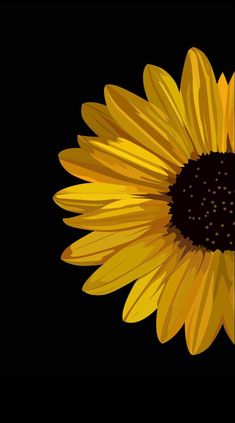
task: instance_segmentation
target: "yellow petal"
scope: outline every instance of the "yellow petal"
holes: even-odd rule
[[[58,205],[66,210],[71,211],[77,213],[82,213],[82,212],[100,208],[105,205],[116,200],[123,199],[130,199],[133,195],[137,195],[144,194],[144,192],[139,191],[137,187],[131,186],[113,184],[105,183],[85,183],[83,184],[75,185],[64,189],[56,193],[53,199]]]
[[[235,84],[234,86],[235,77],[235,73],[233,73],[233,75],[231,79],[230,80],[228,88],[228,104],[227,108],[228,112],[228,134],[230,147],[232,152],[235,153],[235,125],[234,127],[235,112],[234,108],[235,102],[234,94],[235,90]]]
[[[225,292],[225,297],[223,315],[223,325],[227,334],[231,341],[235,344],[235,317],[234,296],[234,288],[231,292],[232,295],[230,297],[228,292]]]
[[[182,149],[182,141],[177,131],[169,122],[169,118],[158,110],[155,106],[143,99],[117,86],[107,85],[105,88],[105,97],[108,108],[115,120],[131,135],[135,138],[137,143],[158,156],[163,160],[168,162],[178,170],[185,160],[185,155]]]
[[[182,141],[181,145],[186,155],[185,158],[186,162],[191,156],[192,152],[194,152],[194,147],[185,126],[185,109],[181,94],[174,80],[166,71],[159,67],[151,65],[146,65],[144,72],[144,85],[146,94],[149,101],[154,104],[157,108],[168,116],[170,121],[180,134]]]
[[[164,231],[160,231],[157,233],[144,237],[119,251],[106,262],[88,279],[83,288],[84,291],[90,294],[97,295],[103,295],[114,291],[128,284],[138,278],[143,276],[151,271],[162,263],[172,251],[175,238],[173,234],[169,235]]]
[[[166,283],[162,294],[160,298],[157,316],[157,334],[160,341],[165,342],[172,338],[180,329],[183,325],[194,298],[197,287],[195,280],[201,264],[203,256],[202,252],[200,251],[191,251],[187,252],[180,262],[175,271],[171,275]]]
[[[156,183],[151,185],[149,182],[141,182],[136,180],[138,179],[128,177],[124,172],[119,174],[114,171],[110,162],[110,158],[107,156],[107,161],[102,164],[102,160],[98,161],[94,158],[95,154],[90,155],[86,152],[92,147],[88,147],[83,149],[79,148],[72,148],[64,150],[59,154],[59,160],[66,171],[77,177],[86,181],[93,182],[120,184],[126,183],[125,184],[134,186],[138,185],[139,189],[147,193],[153,193],[167,191],[168,183],[164,181],[158,184]],[[86,139],[90,137],[82,137]]]
[[[117,122],[113,118],[109,112],[106,106],[102,104],[89,102],[82,105],[82,118],[93,131],[97,135],[104,138],[113,139],[117,137],[122,137],[126,138],[130,137],[126,131],[119,126]]]
[[[224,267],[225,280],[227,281],[227,285],[229,290],[233,290],[234,286],[235,276],[235,252],[233,251],[225,251],[223,255]]]
[[[112,170],[105,167],[99,162],[92,157],[86,152],[80,148],[72,148],[61,151],[59,155],[59,159],[64,169],[73,175],[84,180],[91,182],[114,183],[118,184],[123,183],[124,178],[120,179],[120,175],[115,174]]]
[[[219,144],[218,151],[223,153],[227,151],[227,106],[228,88],[228,84],[225,77],[223,73],[222,73],[218,81],[218,87],[222,105],[223,119],[223,127],[221,141]]]
[[[222,107],[217,84],[212,68],[206,56],[199,50],[195,48],[191,48],[187,54],[182,75],[181,86],[181,90],[185,106],[187,119],[188,119],[191,129],[191,134],[197,150],[198,154],[207,153],[211,151],[217,152],[221,141],[222,133]]]
[[[235,253],[231,251],[225,251],[223,256],[224,264],[224,279],[228,290],[226,298],[226,301],[223,314],[223,325],[229,337],[234,344],[235,342]]]
[[[151,272],[144,276],[138,279],[130,292],[125,304],[123,311],[123,320],[129,323],[140,321],[148,316],[157,309],[159,297],[166,282],[169,277],[174,270],[177,264],[181,257],[183,250],[179,249],[177,244],[175,241],[175,248],[172,254],[159,267],[155,269]]]
[[[223,312],[225,305],[227,292],[227,288],[223,276],[220,271],[221,259],[221,252],[217,250],[212,255],[211,262],[204,274],[202,282],[197,295],[191,312],[186,320],[185,329],[188,348],[191,354],[198,354],[204,351],[210,346],[217,334],[222,324]]]
[[[113,202],[112,203],[92,212],[88,212],[78,216],[64,219],[64,222],[68,225],[76,228],[80,228],[89,230],[106,231],[114,231],[124,229],[132,228],[149,224],[152,222],[158,222],[159,226],[166,226],[169,222],[169,218],[168,214],[169,210],[167,203],[155,200],[143,199],[137,199],[131,198],[130,200],[126,199]]]
[[[85,137],[79,136],[79,143],[81,147],[97,160],[120,175],[130,177],[138,182],[147,183],[154,183],[164,181],[166,185],[170,170],[166,163],[157,157],[157,156],[136,144],[123,138],[116,138],[114,141],[91,137]]]
[[[103,263],[122,246],[129,243],[145,234],[149,227],[143,227],[141,228],[136,228],[129,230],[114,232],[93,232],[83,237],[68,247],[63,253],[61,258],[66,262],[76,265],[83,266],[94,265],[98,265]]]

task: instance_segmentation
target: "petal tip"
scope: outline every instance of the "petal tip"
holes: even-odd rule
[[[156,66],[149,64],[147,64],[144,68],[143,75],[144,85],[151,77],[151,75],[156,67]]]
[[[88,107],[88,104],[90,103],[83,103],[81,106],[81,111],[82,119],[84,117],[84,113],[85,113]]]
[[[104,88],[104,94],[105,96],[107,95],[111,95],[116,89],[117,91],[117,86],[112,84],[106,84]]]
[[[202,351],[203,353],[203,350],[199,350],[195,348],[190,347],[192,346],[187,345],[188,350],[191,355],[194,356],[195,356],[201,353]]]
[[[144,319],[140,319],[131,314],[127,314],[126,312],[125,316],[123,313],[122,318],[122,319],[125,323],[129,323],[131,324],[136,323]]]
[[[206,54],[201,50],[196,47],[193,47],[188,50],[187,55],[189,55],[189,58],[193,60],[205,62],[205,60],[208,61]]]
[[[125,310],[125,306],[122,313],[122,320],[126,323],[132,323],[131,318],[130,320],[130,315],[126,309]]]
[[[59,155],[57,155],[59,160],[61,160],[62,154],[64,150],[61,151],[57,154]]]
[[[157,333],[157,337],[160,343],[164,344],[165,343],[169,341],[172,337],[173,336],[169,336],[166,331],[163,325],[161,324],[160,326],[159,322],[159,318],[157,318],[157,327],[156,329]]]
[[[128,307],[124,306],[122,314],[122,320],[126,323],[136,323],[144,319],[141,317],[140,313],[136,312],[132,312],[134,311]]]
[[[161,334],[157,333],[157,335],[159,342],[163,344],[167,342],[169,339],[165,337]]]
[[[146,64],[144,68],[144,73],[150,72],[151,69],[153,65],[149,64]]]
[[[68,152],[72,149],[65,149],[63,150],[58,153],[58,158],[61,164],[62,164],[62,160],[63,161],[67,158],[68,154]]]
[[[87,294],[92,295],[92,292],[89,290],[90,289],[85,286],[87,284],[84,284],[82,288],[82,291]]]
[[[189,353],[193,356],[200,354],[206,350],[209,346],[199,343],[198,343],[196,339],[192,339],[190,340],[186,338],[187,350],[188,348]]]
[[[54,202],[55,203],[58,205],[59,201],[58,198],[58,194],[60,193],[55,193],[52,198],[52,199]]]
[[[81,114],[83,115],[84,112],[88,111],[93,107],[91,106],[95,103],[91,102],[84,102],[86,103],[82,103],[81,108]]]
[[[103,294],[101,292],[101,294],[98,292],[97,291],[94,287],[93,290],[89,283],[89,279],[88,281],[86,281],[82,288],[82,291],[86,293],[87,294],[96,296],[101,295]]]
[[[201,54],[203,52],[201,50],[196,47],[192,47],[188,50],[188,54],[189,53]]]
[[[61,260],[65,262],[68,262],[71,257],[72,253],[72,250],[70,246],[66,248],[61,255]]]

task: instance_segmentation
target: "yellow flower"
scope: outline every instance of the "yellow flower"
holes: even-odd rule
[[[169,74],[159,67],[147,65],[144,71],[144,86],[148,101],[116,86],[110,85],[105,86],[105,105],[94,103],[85,103],[82,107],[82,117],[97,136],[78,136],[79,148],[73,148],[62,151],[59,156],[62,165],[71,174],[88,182],[63,189],[55,195],[54,200],[61,208],[78,214],[63,220],[67,225],[93,231],[74,243],[63,252],[62,259],[69,263],[82,266],[101,265],[84,284],[83,291],[93,295],[107,294],[135,281],[124,306],[123,319],[127,322],[138,322],[157,310],[156,330],[160,342],[167,342],[185,325],[186,343],[191,354],[198,354],[208,348],[223,325],[230,339],[234,342],[234,268],[235,224],[234,207],[235,195],[234,154],[235,150],[234,133],[234,74],[228,84],[223,73],[217,83],[211,66],[205,54],[193,47],[187,54],[182,75],[180,90]]]

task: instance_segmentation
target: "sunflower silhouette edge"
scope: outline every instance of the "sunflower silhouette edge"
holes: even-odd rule
[[[82,104],[82,117],[94,134],[90,136],[78,136],[78,147],[63,150],[59,155],[59,160],[66,171],[85,182],[61,190],[53,197],[56,204],[75,215],[64,219],[65,224],[75,228],[93,231],[66,248],[61,259],[68,263],[80,266],[100,266],[85,282],[82,290],[93,295],[105,295],[133,282],[123,310],[123,320],[132,323],[140,321],[156,311],[156,331],[159,342],[168,342],[184,325],[187,346],[190,354],[198,354],[206,350],[212,343],[222,326],[234,344],[234,261],[235,227],[234,204],[235,193],[234,156],[235,151],[234,130],[234,73],[228,83],[223,73],[217,82],[210,63],[205,54],[195,48],[191,48],[186,56],[179,88],[171,76],[162,68],[152,65],[145,66],[143,78],[147,100],[115,85],[106,85],[104,92],[106,105],[95,103]]]

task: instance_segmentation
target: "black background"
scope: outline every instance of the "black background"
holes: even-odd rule
[[[116,84],[144,96],[142,74],[145,64],[150,63],[163,67],[179,82],[186,51],[193,46],[202,49],[210,59],[218,78],[222,70],[229,79],[234,71],[234,52],[232,47],[234,18],[232,6],[225,2],[206,4],[134,3],[123,4],[79,3],[75,4],[49,3],[14,4],[9,2],[0,8],[2,120],[1,143],[1,169],[2,249],[0,294],[1,308],[0,332],[1,354],[1,379],[11,381],[110,381],[129,382],[146,381],[159,382],[180,381],[197,382],[232,381],[231,369],[234,347],[222,330],[210,349],[201,355],[192,357],[187,351],[183,331],[166,344],[159,344],[155,332],[155,314],[142,322],[133,325],[122,323],[121,314],[130,286],[107,296],[93,297],[83,293],[81,287],[94,268],[73,267],[60,261],[60,255],[65,248],[84,233],[65,226],[61,219],[67,214],[52,202],[53,193],[64,187],[77,183],[76,179],[66,173],[60,165],[56,155],[64,148],[76,147],[76,134],[90,134],[81,118],[80,109],[83,102],[89,101],[104,102],[103,88],[106,83]]]

